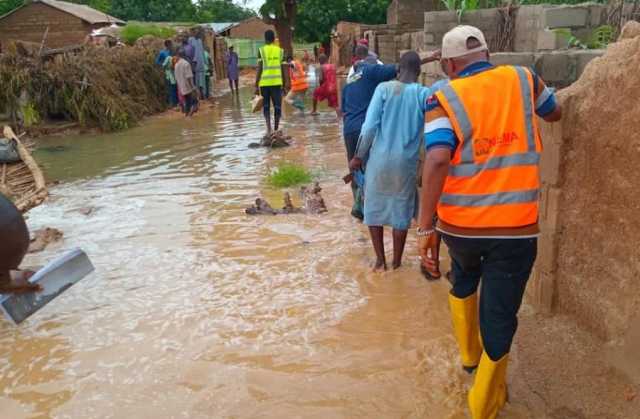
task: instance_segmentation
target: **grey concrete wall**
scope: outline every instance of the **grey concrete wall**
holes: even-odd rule
[[[496,65],[517,65],[531,68],[550,86],[557,88],[564,88],[575,82],[582,74],[587,64],[592,60],[602,55],[605,52],[601,50],[566,50],[564,51],[542,52],[536,53],[532,52],[522,53],[495,53],[491,55],[491,61]],[[431,84],[435,81],[445,77],[440,67],[439,63],[430,63],[422,67],[422,80],[424,84]]]
[[[440,0],[393,0],[387,10],[387,24],[408,24],[406,25],[421,27],[423,24],[423,15],[425,12],[439,10],[442,6]]]
[[[600,56],[605,52],[602,50],[565,50],[563,51],[556,51],[532,53],[533,52],[519,53],[496,53],[491,55],[491,61],[497,65],[505,65],[505,64],[526,66],[534,69],[536,73],[542,77],[548,85],[558,88],[566,87],[573,83],[580,77],[588,63],[595,58]]]
[[[456,11],[438,11],[425,13],[424,17],[425,49],[434,49],[440,47],[444,34],[459,24]],[[482,9],[473,12],[463,13],[460,23],[463,24],[475,26],[482,30],[488,43],[491,44],[495,39],[497,35],[497,30],[498,18],[497,9]]]
[[[595,28],[606,23],[607,9],[604,5],[589,3],[573,6],[556,6],[544,5],[520,6],[516,11],[513,51],[519,52],[551,51],[567,47],[567,39],[551,30],[559,28],[570,28],[579,37],[588,37]],[[475,26],[482,30],[490,47],[495,45],[495,41],[498,36],[498,24],[499,20],[498,9],[483,9],[464,13],[459,23],[456,13],[451,11],[426,12],[424,18],[425,48],[434,49],[439,47],[445,33],[460,23]]]

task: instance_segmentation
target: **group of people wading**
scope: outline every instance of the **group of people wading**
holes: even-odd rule
[[[447,245],[451,259],[449,303],[463,368],[476,376],[467,400],[473,419],[495,418],[507,399],[506,372],[510,348],[517,328],[517,316],[537,252],[539,183],[539,161],[542,147],[537,117],[553,123],[562,117],[552,89],[530,69],[517,66],[495,66],[490,63],[488,47],[483,33],[473,26],[458,26],[443,36],[442,49],[421,60],[417,52],[405,52],[397,65],[382,65],[363,43],[355,48],[356,61],[343,89],[340,112],[343,116],[343,132],[351,174],[354,202],[350,213],[368,226],[376,257],[374,271],[387,270],[382,226],[391,226],[393,238],[393,269],[400,268],[407,234],[413,219],[417,219],[416,237],[424,274],[430,279],[440,278],[439,251],[441,240]],[[282,74],[283,52],[273,44],[273,33],[267,32],[256,85],[264,97],[267,129],[271,131],[269,100],[275,107],[275,129],[279,129]],[[421,63],[438,60],[448,78],[428,87],[418,84]],[[294,82],[302,70],[295,64],[291,68]],[[424,156],[419,182],[418,173],[421,151]],[[314,99],[327,98],[322,90]],[[301,97],[294,95],[292,101],[299,103]]]

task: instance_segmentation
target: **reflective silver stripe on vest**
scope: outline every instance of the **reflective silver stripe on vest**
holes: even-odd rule
[[[467,163],[449,166],[449,175],[455,177],[468,177],[477,175],[484,170],[493,169],[499,169],[509,167],[536,165],[540,162],[540,154],[536,152],[530,152],[506,156],[496,157],[492,158],[481,164]]]
[[[522,95],[525,119],[525,125],[527,137],[528,150],[532,152],[536,152],[536,146],[533,125],[533,118],[534,118],[532,106],[533,101],[532,98],[532,90],[527,77],[527,70],[518,66],[514,66],[518,74],[519,78]]]
[[[473,163],[472,131],[472,127],[466,111],[459,97],[450,85],[447,84],[441,88],[441,91],[447,100],[453,111],[464,138],[462,142],[461,159],[461,163]]]
[[[441,204],[465,207],[470,207],[491,206],[509,204],[530,203],[537,202],[539,193],[538,189],[508,192],[503,192],[491,194],[480,194],[476,195],[466,194],[442,194],[440,200]]]

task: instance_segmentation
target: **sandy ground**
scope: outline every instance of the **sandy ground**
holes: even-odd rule
[[[559,315],[547,316],[535,314],[524,306],[513,352],[513,367],[510,372],[511,393],[513,400],[531,407],[533,411],[545,411],[547,419],[640,418],[640,383],[634,381],[610,364],[608,355],[609,345],[581,329],[577,325],[571,318]]]

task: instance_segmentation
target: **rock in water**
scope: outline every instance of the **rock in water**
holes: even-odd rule
[[[284,199],[284,206],[282,210],[282,213],[287,214],[300,213],[305,211],[301,208],[298,208],[294,206],[289,193],[285,191],[283,201]]]
[[[47,248],[49,244],[57,242],[61,240],[64,234],[61,231],[54,228],[47,228],[36,230],[33,234],[33,236],[30,241],[31,241],[28,252],[33,253],[41,252]]]
[[[265,214],[272,215],[276,215],[278,212],[271,207],[271,206],[267,201],[260,198],[257,198],[254,205],[245,209],[245,213],[251,215]]]
[[[320,187],[318,182],[316,182],[311,190],[305,187],[301,188],[301,194],[303,195],[305,212],[313,214],[320,214],[328,211],[325,204],[324,200],[320,193],[322,189]]]
[[[271,207],[268,202],[260,198],[257,198],[254,205],[245,209],[245,213],[251,215],[257,215],[294,214],[300,213],[315,214],[320,214],[328,211],[323,198],[320,193],[322,189],[317,182],[311,190],[305,186],[301,187],[300,192],[300,196],[304,203],[303,208],[298,208],[294,206],[289,192],[285,192],[283,197],[284,205],[281,210],[276,210]]]
[[[250,143],[249,146],[250,148],[265,147],[276,148],[289,146],[291,138],[290,136],[285,136],[282,131],[277,131],[267,135],[262,138],[260,143]]]

